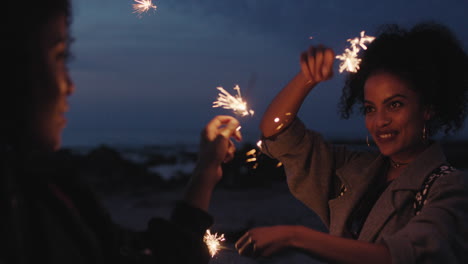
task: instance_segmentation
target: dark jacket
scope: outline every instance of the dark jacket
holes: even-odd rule
[[[416,215],[413,206],[417,192],[422,189],[424,181],[434,170],[447,162],[441,146],[437,143],[433,143],[410,164],[383,192],[375,203],[367,217],[357,240],[375,243],[383,243],[389,248],[393,263],[468,263],[468,174],[460,170],[456,170],[441,177],[435,181],[430,189],[420,214]],[[294,196],[316,212],[329,229],[330,235],[345,236],[347,221],[365,193],[376,186],[372,184],[375,179],[382,176],[382,169],[385,165],[386,160],[380,153],[352,150],[343,146],[337,146],[327,143],[320,134],[306,129],[301,120],[296,120],[284,131],[274,139],[264,141],[263,152],[280,160],[284,165],[289,187]]]
[[[204,232],[212,223],[212,217],[201,210],[179,201],[169,221],[159,218],[150,219],[146,230],[139,232],[123,228],[114,223],[109,214],[100,204],[94,193],[74,175],[64,174],[63,169],[45,166],[47,169],[38,170],[28,166],[28,161],[18,162],[17,158],[2,155],[3,164],[0,179],[1,196],[0,213],[0,264],[21,263],[130,263],[209,263],[210,257],[207,248],[203,241]]]

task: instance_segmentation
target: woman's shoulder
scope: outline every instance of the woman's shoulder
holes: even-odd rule
[[[468,188],[468,172],[465,168],[461,169],[457,168],[447,165],[449,169],[446,171],[441,171],[440,175],[435,183],[444,184],[456,185],[461,187]]]

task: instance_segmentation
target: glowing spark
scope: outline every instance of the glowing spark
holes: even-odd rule
[[[210,253],[213,258],[220,249],[220,242],[225,241],[224,234],[221,234],[219,237],[217,233],[213,234],[212,235],[209,229],[206,232],[204,237],[203,240],[208,247]]]
[[[257,143],[258,151],[256,148],[249,150],[251,151],[246,152],[246,156],[247,156],[246,162],[249,163],[255,162],[252,167],[254,170],[257,169],[258,165],[259,165],[258,160],[259,160],[258,157],[262,154],[261,150],[262,144],[262,140],[259,140]]]
[[[278,162],[276,166],[278,168],[282,166],[284,164],[282,162]]]
[[[240,131],[242,127],[243,126],[238,126],[236,129],[236,131]]]
[[[246,154],[247,158],[248,157],[246,161],[248,163],[257,161],[257,150],[255,149],[253,149],[249,151]]]
[[[257,161],[257,158],[253,157],[255,158],[250,158],[245,161],[248,163]]]
[[[233,96],[226,91],[223,87],[217,87],[217,88],[220,92],[218,95],[217,101],[213,102],[213,108],[217,107],[221,107],[225,109],[232,109],[234,113],[242,116],[253,115],[254,111],[250,109],[248,109],[247,104],[243,99],[240,92],[240,88],[237,84],[234,88],[234,90],[237,90],[237,95]]]
[[[141,18],[141,16],[144,12],[148,12],[151,9],[155,9],[156,11],[157,6],[155,6],[152,2],[152,0],[133,0],[137,3],[133,4],[133,8],[134,12],[132,13],[137,13]]]
[[[246,153],[246,156],[250,156],[255,154],[256,153],[256,149],[253,149],[249,151]]]
[[[277,118],[274,119],[274,122],[277,123],[281,120],[277,117]]]
[[[376,38],[374,37],[365,35],[365,31],[360,32],[360,36],[353,39],[346,40],[351,44],[351,48],[346,48],[344,53],[335,57],[343,62],[339,65],[339,72],[341,73],[345,70],[349,72],[357,72],[359,69],[359,65],[362,60],[358,58],[358,54],[362,47],[365,51],[367,48],[366,44],[371,42]]]

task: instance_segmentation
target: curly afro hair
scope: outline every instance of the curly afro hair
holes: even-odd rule
[[[343,118],[348,119],[356,104],[363,105],[364,97],[364,85],[368,77],[378,71],[384,71],[395,75],[407,82],[413,90],[419,94],[422,104],[433,110],[434,114],[433,118],[426,124],[429,134],[433,135],[442,130],[446,134],[459,130],[462,126],[467,113],[468,89],[468,55],[450,30],[445,26],[432,22],[417,24],[409,32],[396,25],[386,25],[382,27],[378,36],[363,53],[361,57],[362,61],[358,72],[349,74],[344,87],[340,103],[340,111]]]

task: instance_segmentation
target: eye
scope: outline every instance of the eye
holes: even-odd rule
[[[62,60],[66,62],[68,62],[70,60],[71,56],[70,52],[68,50],[65,50],[58,52],[56,56],[57,61],[58,60]]]
[[[367,105],[365,107],[364,105],[363,112],[365,115],[369,114],[373,112],[375,112],[375,108],[373,106]]]
[[[396,109],[400,108],[403,104],[399,101],[393,101],[392,103],[391,101],[390,108],[391,109]]]

